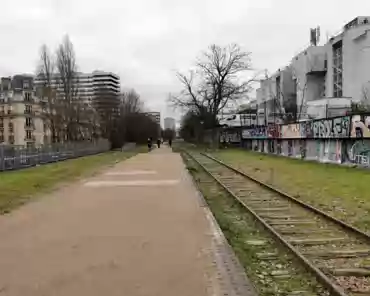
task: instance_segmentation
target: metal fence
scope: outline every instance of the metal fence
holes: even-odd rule
[[[4,145],[5,146],[0,145],[0,171],[13,170],[49,163],[90,155],[101,153],[109,150],[110,146],[109,142],[105,140],[100,140],[93,142],[82,142],[47,145],[39,147],[10,146]]]

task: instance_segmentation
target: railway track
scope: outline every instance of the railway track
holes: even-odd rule
[[[370,295],[370,236],[351,226],[328,215],[321,211],[259,181],[207,154],[186,152],[195,161],[228,192],[283,245],[303,264],[332,295],[357,295]],[[269,260],[274,260],[275,254],[265,254]]]

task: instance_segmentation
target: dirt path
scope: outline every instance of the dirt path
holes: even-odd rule
[[[179,155],[170,152],[168,148],[160,148],[149,154],[142,154],[117,165],[103,174],[70,186],[55,193],[25,206],[9,215],[0,217],[0,295],[19,296],[124,296],[154,296],[194,296],[217,295],[221,293],[223,288],[217,278],[220,273],[214,252],[214,232],[197,198]]]

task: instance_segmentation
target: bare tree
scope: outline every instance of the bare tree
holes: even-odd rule
[[[203,53],[201,57],[197,59],[196,66],[196,70],[191,70],[188,76],[181,73],[177,73],[177,77],[183,86],[183,89],[179,95],[171,97],[172,102],[178,106],[186,107],[186,109],[201,109],[205,106],[215,117],[224,108],[229,101],[237,100],[247,93],[251,90],[251,80],[243,82],[239,82],[241,74],[246,71],[251,70],[250,57],[250,53],[242,51],[239,46],[234,44],[226,47],[222,47],[215,45],[210,46],[208,51]]]
[[[143,104],[140,99],[140,95],[133,89],[130,90],[122,93],[121,95],[120,110],[120,114],[121,116],[126,114],[133,113],[137,113],[141,111],[143,106]]]
[[[111,140],[112,142],[112,146],[116,148],[121,147],[127,142],[145,143],[148,137],[156,137],[159,128],[158,124],[154,121],[142,111],[144,106],[144,105],[139,95],[135,90],[132,89],[122,93],[121,96],[119,112],[119,117],[115,119],[114,124],[116,128],[113,131]]]
[[[179,106],[196,113],[205,120],[209,127],[215,127],[217,123],[217,116],[220,112],[226,106],[228,102],[234,102],[244,97],[251,89],[255,78],[248,80],[242,81],[241,75],[247,71],[251,70],[251,62],[250,53],[243,51],[236,43],[225,47],[213,45],[196,60],[196,69],[191,71],[188,75],[177,73],[177,76],[183,88],[181,92],[176,96],[171,96],[170,100],[175,106]]]
[[[65,36],[56,53],[56,61],[58,88],[62,91],[57,94],[62,97],[63,107],[63,114],[65,126],[65,134],[66,140],[76,140],[78,134],[79,122],[78,113],[80,101],[78,95],[78,80],[76,59],[73,45],[68,36]]]
[[[40,54],[38,68],[37,66],[36,74],[39,79],[40,83],[37,90],[38,94],[41,98],[41,105],[43,113],[45,120],[45,125],[49,130],[51,135],[51,139],[52,143],[60,142],[60,134],[62,125],[61,108],[62,107],[59,100],[58,101],[56,90],[53,84],[53,80],[55,77],[55,63],[54,58],[46,45],[43,45],[40,50]]]

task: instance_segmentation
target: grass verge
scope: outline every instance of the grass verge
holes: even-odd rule
[[[109,152],[96,155],[83,157],[79,158],[20,170],[0,173],[0,214],[8,213],[15,208],[25,203],[38,195],[52,189],[57,185],[63,182],[71,181],[79,177],[93,174],[100,168],[114,164],[117,161],[121,161],[136,154],[136,153],[146,151],[139,148],[129,152]]]
[[[321,285],[317,283],[315,278],[305,271],[300,265],[296,263],[295,259],[273,239],[271,235],[261,228],[259,223],[249,214],[221,187],[211,178],[191,159],[184,157],[188,170],[192,175],[208,204],[229,243],[239,259],[249,277],[252,281],[261,296],[276,295],[287,295],[292,292],[305,291],[309,295],[327,295]],[[265,258],[261,257],[265,254]]]
[[[268,155],[240,149],[229,149],[212,153],[216,157],[258,179],[266,182],[304,201],[329,213],[338,218],[358,227],[363,230],[369,232],[370,230],[370,196],[369,191],[370,185],[370,172],[367,170],[347,167],[329,164],[324,164]]]

